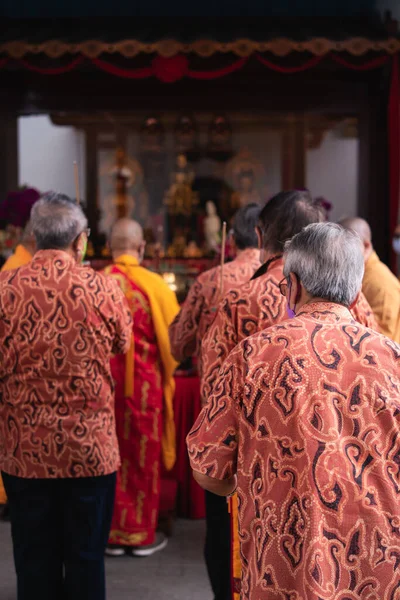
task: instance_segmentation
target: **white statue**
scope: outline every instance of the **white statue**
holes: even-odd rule
[[[215,204],[211,201],[206,201],[206,213],[207,215],[204,220],[204,232],[206,243],[207,249],[214,251],[218,251],[220,241],[221,221],[217,213]]]

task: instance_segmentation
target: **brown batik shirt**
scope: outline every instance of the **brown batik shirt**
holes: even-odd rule
[[[24,478],[57,478],[97,476],[115,472],[119,465],[119,454],[115,428],[113,384],[110,371],[110,360],[112,353],[126,352],[130,346],[132,319],[126,300],[116,281],[77,263],[68,253],[55,250],[42,250],[37,252],[29,264],[18,269],[0,274],[0,468],[7,473]]]
[[[177,360],[181,361],[196,354],[201,362],[200,357],[201,342],[216,315],[216,310],[218,303],[230,289],[248,281],[260,266],[259,250],[252,248],[241,252],[235,260],[223,266],[222,291],[220,287],[221,267],[219,266],[202,273],[193,284],[185,301],[179,313],[169,328],[169,333],[172,353]],[[199,368],[201,372],[201,363]]]
[[[203,339],[201,351],[202,357],[202,373],[201,390],[203,399],[209,397],[220,368],[229,354],[238,343],[249,336],[282,321],[287,318],[287,300],[280,294],[279,283],[284,278],[283,269],[283,259],[280,255],[271,259],[267,264],[267,268],[261,267],[263,274],[242,285],[231,289],[220,304],[216,316]],[[351,311],[356,321],[377,331],[379,328],[372,311],[364,296],[361,292],[357,301]]]
[[[237,473],[242,570],[242,599],[254,600],[398,600],[400,592],[400,347],[384,336],[355,322],[347,308],[329,303],[313,303],[302,307],[297,317],[258,333],[241,342],[229,356],[216,380],[212,394],[187,439],[192,469],[213,478],[226,479]]]

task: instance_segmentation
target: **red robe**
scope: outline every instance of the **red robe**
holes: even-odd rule
[[[130,397],[125,396],[125,376],[126,360],[125,356],[116,356],[111,360],[112,373],[115,384],[115,397],[116,425],[121,457],[121,468],[118,474],[114,512],[109,543],[118,545],[135,546],[153,544],[158,517],[160,486],[160,470],[163,402],[162,371],[161,363],[149,301],[145,293],[116,266],[112,266],[107,272],[118,279],[128,298],[134,318],[133,332],[134,346],[134,394]]]

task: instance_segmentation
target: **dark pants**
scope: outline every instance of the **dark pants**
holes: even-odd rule
[[[18,600],[37,598],[41,600],[105,600],[105,591],[104,553],[108,538],[112,517],[116,480],[116,474],[89,478],[59,479],[28,479],[16,477],[3,473],[3,479],[10,506],[13,546],[18,588]]]
[[[218,496],[207,491],[205,492],[206,508],[206,540],[204,554],[208,573],[215,600],[232,600],[231,581],[231,524],[227,501],[225,497]]]

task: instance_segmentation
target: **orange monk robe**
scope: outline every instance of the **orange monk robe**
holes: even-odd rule
[[[134,317],[131,348],[126,356],[115,356],[111,362],[112,374],[115,381],[115,417],[121,457],[121,468],[118,474],[112,524],[109,543],[125,546],[145,546],[153,543],[157,524],[160,490],[160,459],[162,458],[167,469],[171,469],[175,461],[175,434],[173,408],[174,379],[173,374],[176,364],[169,351],[168,326],[179,309],[175,295],[159,276],[139,266],[138,261],[129,255],[122,255],[104,272],[118,281],[127,299]]]
[[[190,289],[187,297],[180,311],[169,328],[169,333],[172,353],[177,360],[182,361],[195,355],[199,358],[198,367],[201,375],[201,355],[200,351],[202,340],[215,317],[217,305],[230,289],[248,281],[260,266],[260,253],[258,249],[250,248],[241,251],[233,261],[224,265],[222,276],[222,289],[221,285],[221,267],[217,266],[200,274]]]
[[[18,268],[27,264],[32,260],[32,256],[28,250],[21,244],[16,246],[14,253],[6,260],[6,261],[0,271],[6,271]]]
[[[32,256],[26,248],[21,244],[17,245],[13,254],[9,257],[1,268],[1,272],[16,269],[27,264],[32,260]],[[7,499],[1,477],[0,475],[0,504],[6,504]]]
[[[165,467],[168,471],[173,468],[176,458],[173,401],[175,386],[173,375],[178,363],[174,359],[171,353],[168,331],[169,326],[179,311],[179,305],[175,295],[160,276],[140,266],[137,259],[129,255],[123,255],[117,258],[116,264],[119,270],[123,273],[144,292],[148,299],[163,371],[164,417],[162,445],[162,454]],[[133,394],[133,362],[134,348],[127,354],[127,378],[125,384],[127,397]],[[112,270],[112,266],[104,271]]]
[[[385,264],[381,262],[377,254],[373,252],[366,262],[362,288],[364,294],[368,301],[381,328],[381,332],[396,342],[400,343],[400,282]]]

